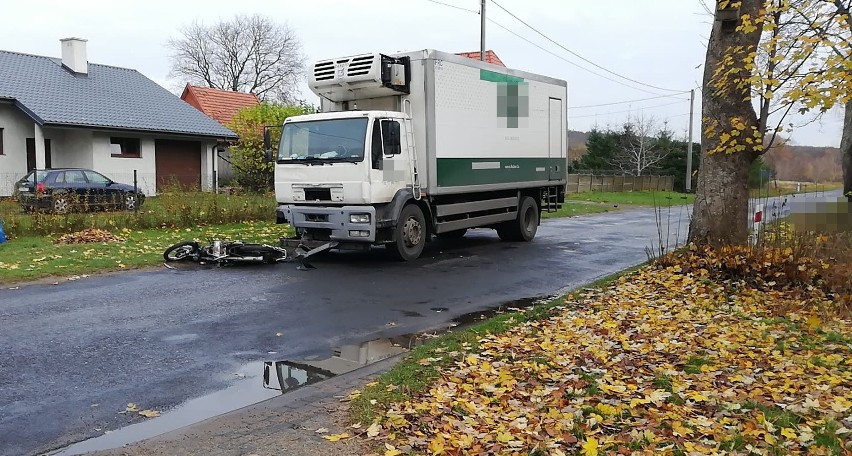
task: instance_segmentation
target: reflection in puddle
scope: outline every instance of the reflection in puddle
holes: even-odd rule
[[[271,389],[275,389],[285,393],[302,386],[314,383],[334,376],[343,374],[410,350],[418,342],[415,337],[403,336],[392,339],[379,339],[356,345],[347,345],[336,349],[332,357],[321,360],[283,361],[265,362],[263,373],[263,387]]]
[[[54,453],[64,456],[116,448],[137,442],[278,396],[303,386],[345,373],[407,351],[417,343],[417,338],[409,336],[380,339],[354,345],[338,347],[328,359],[318,360],[253,362],[242,366],[239,371],[247,373],[228,388],[197,398],[189,400],[159,417],[124,427],[101,436],[74,444]]]
[[[313,368],[303,369],[298,367],[293,363],[286,361],[277,361],[273,362],[264,362],[263,371],[263,388],[278,390],[285,393],[302,386],[308,385],[331,377],[332,376]]]

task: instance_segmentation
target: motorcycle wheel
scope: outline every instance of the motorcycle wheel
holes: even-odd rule
[[[179,243],[175,244],[166,249],[163,255],[164,258],[167,262],[184,260],[197,254],[199,250],[199,245],[197,242],[189,241]]]

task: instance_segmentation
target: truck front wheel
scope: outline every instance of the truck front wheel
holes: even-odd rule
[[[411,261],[418,258],[421,254],[425,246],[427,233],[428,233],[424,216],[420,207],[415,204],[409,204],[403,208],[397,222],[395,239],[393,243],[388,245],[388,249],[394,257],[406,261]]]
[[[532,197],[526,196],[521,198],[518,214],[516,220],[505,222],[497,227],[497,232],[501,240],[505,241],[520,242],[526,242],[530,241],[535,237],[539,223],[540,212],[536,201]]]

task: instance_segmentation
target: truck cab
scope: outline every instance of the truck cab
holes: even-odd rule
[[[401,190],[413,188],[414,161],[412,157],[413,145],[408,144],[410,118],[406,113],[389,111],[349,111],[293,117],[284,123],[277,153],[275,191],[279,206],[279,217],[292,224],[299,232],[300,238],[309,241],[336,241],[340,243],[356,242],[358,247],[363,247],[365,243],[388,241],[389,233],[379,233],[379,228],[386,228],[391,221],[387,219],[382,207],[392,202]]]

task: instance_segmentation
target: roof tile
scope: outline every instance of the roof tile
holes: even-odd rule
[[[255,94],[238,92],[195,86],[188,84],[180,98],[186,101],[221,124],[227,126],[231,122],[234,115],[243,108],[258,105],[260,102]]]
[[[135,70],[89,63],[87,76],[75,74],[63,67],[60,59],[0,50],[0,98],[14,99],[17,106],[26,112],[41,124],[109,128],[227,138],[237,137],[234,133],[182,101],[176,96]]]
[[[488,63],[497,65],[505,67],[506,66],[493,50],[486,50],[485,61]],[[476,51],[474,52],[467,52],[457,53],[456,55],[476,60],[481,60],[481,51]]]

